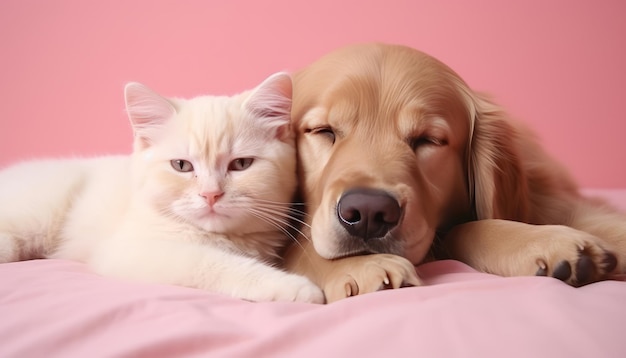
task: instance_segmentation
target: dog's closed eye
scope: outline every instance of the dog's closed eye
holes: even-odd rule
[[[319,126],[321,127],[307,128],[305,131],[306,134],[318,135],[322,136],[333,144],[335,143],[336,135],[335,137],[335,132],[332,127],[328,126]]]
[[[437,137],[428,135],[419,135],[421,136],[412,137],[408,139],[408,143],[415,152],[418,148],[425,146],[444,146],[448,144],[447,140],[442,138]]]

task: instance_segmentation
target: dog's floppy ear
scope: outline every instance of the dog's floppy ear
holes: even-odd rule
[[[524,221],[528,219],[529,211],[529,192],[528,183],[519,153],[523,148],[518,147],[520,135],[504,111],[484,95],[475,93],[469,90],[468,95],[470,101],[469,108],[471,124],[471,133],[469,153],[469,188],[477,219],[493,219],[493,218]]]

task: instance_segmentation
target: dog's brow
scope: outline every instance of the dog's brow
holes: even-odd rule
[[[353,103],[346,101],[342,102],[339,102],[333,105],[328,112],[327,121],[332,125],[333,123],[342,122],[352,121],[356,119],[359,113],[358,106]]]
[[[420,130],[425,124],[424,122],[425,118],[424,111],[421,106],[409,106],[400,112],[400,115],[398,123],[398,128],[400,132],[404,134],[408,134],[416,132]]]
[[[441,116],[437,116],[433,115],[434,116],[429,116],[425,117],[424,121],[425,125],[432,126],[444,129],[449,129],[450,127],[448,121],[447,121],[443,118]]]
[[[305,126],[314,126],[324,124],[326,123],[327,116],[327,112],[325,108],[321,107],[317,107],[308,111],[303,117],[301,123]]]

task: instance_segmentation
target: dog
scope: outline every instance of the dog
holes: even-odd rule
[[[297,137],[300,185],[306,211],[303,239],[287,250],[285,258],[286,269],[307,275],[324,290],[327,302],[386,288],[420,285],[414,265],[434,259],[445,258],[460,260],[481,271],[506,276],[535,275],[552,276],[576,287],[607,278],[614,274],[626,272],[626,216],[598,200],[583,197],[568,171],[544,151],[529,129],[514,121],[486,95],[474,91],[450,68],[436,59],[415,49],[398,45],[374,43],[353,45],[334,51],[294,74],[294,92],[292,118]]]

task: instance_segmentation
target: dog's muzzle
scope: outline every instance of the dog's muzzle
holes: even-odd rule
[[[386,192],[382,190],[366,188],[360,188],[347,191],[341,197],[337,206],[337,216],[341,224],[352,236],[360,238],[366,241],[370,239],[378,238],[382,238],[398,224],[402,216],[402,209],[397,200]]]

